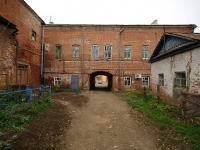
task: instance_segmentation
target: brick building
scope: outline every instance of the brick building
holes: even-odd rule
[[[150,56],[164,32],[193,33],[195,25],[121,25],[71,25],[49,24],[44,26],[44,41],[45,47],[44,66],[43,71],[44,69],[45,84],[56,85],[54,84],[70,83],[72,88],[87,88],[91,89],[95,88],[95,78],[99,75],[105,75],[108,79],[108,88],[125,89],[123,88],[137,89],[143,86],[150,86],[151,65],[148,62]]]
[[[16,35],[18,31],[18,30],[16,27],[16,25],[10,22],[6,19],[4,17],[0,16],[0,53],[1,54],[0,57],[0,88],[4,86],[6,86],[4,85],[13,79],[11,78],[15,75],[14,74],[16,67],[14,67],[15,61],[13,58],[14,58],[16,53],[13,53],[16,51],[16,47],[14,46],[16,43]]]
[[[149,57],[152,53],[164,32],[193,33],[196,26],[194,25],[158,25],[154,23],[151,25],[73,25],[51,24],[45,25],[44,22],[24,0],[0,0],[0,12],[1,16],[14,24],[19,31],[14,42],[14,44],[7,41],[9,46],[3,49],[2,53],[11,47],[12,47],[11,54],[9,57],[2,59],[9,59],[7,65],[13,66],[13,68],[17,68],[12,71],[12,75],[4,70],[5,71],[0,70],[1,78],[7,74],[5,82],[12,81],[12,84],[27,84],[32,86],[39,85],[44,76],[45,84],[52,85],[59,84],[70,83],[72,89],[83,88],[87,88],[91,89],[95,88],[95,81],[98,76],[106,76],[104,80],[107,82],[107,89],[115,88],[120,89],[127,88],[134,89],[150,85],[151,66],[148,62]],[[0,38],[4,38],[5,34],[1,34]]]
[[[0,67],[7,68],[0,71],[0,78],[3,80],[0,80],[0,84],[4,84],[8,82],[12,82],[12,84],[19,84],[17,85],[28,84],[32,86],[40,85],[41,73],[41,60],[42,38],[42,26],[44,22],[24,0],[0,0],[0,15],[8,21],[6,25],[1,24],[0,37],[1,41],[0,45],[1,51],[1,61],[6,64]],[[13,33],[8,31],[11,23],[15,25],[19,31],[17,33],[16,38],[14,42],[10,42]],[[5,53],[8,57],[3,57]],[[8,70],[12,67],[12,71]],[[9,52],[9,57],[8,55]]]

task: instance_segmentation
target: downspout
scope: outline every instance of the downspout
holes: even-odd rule
[[[12,34],[16,43],[15,47],[16,45],[16,58],[15,62],[16,66],[16,86],[18,83],[18,54],[19,44],[16,38],[18,30],[15,30]]]
[[[84,84],[84,33],[82,33],[82,88]]]
[[[42,81],[44,81],[44,26],[42,26],[42,45],[41,58],[41,77]],[[41,83],[43,84],[45,83]]]
[[[119,56],[118,54],[119,58],[118,57],[119,60],[119,82],[118,80],[119,84],[119,90],[121,87],[121,73],[122,75],[121,70],[121,35],[124,30],[124,29],[120,31],[119,34],[119,41],[118,48],[118,52]]]

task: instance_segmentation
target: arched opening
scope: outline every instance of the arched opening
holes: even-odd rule
[[[112,74],[111,74],[107,72],[101,71],[97,71],[99,72],[95,72],[90,75],[90,90],[111,90],[112,86]]]

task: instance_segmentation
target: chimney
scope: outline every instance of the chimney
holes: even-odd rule
[[[158,20],[154,20],[151,24],[152,25],[157,25],[158,24]]]

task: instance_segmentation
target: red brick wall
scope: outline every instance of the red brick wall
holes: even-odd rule
[[[33,12],[26,3],[22,0],[7,0],[5,4],[5,0],[1,0],[0,3],[0,14],[5,18],[12,22],[13,24],[17,25],[18,31],[17,39],[19,43],[19,54],[18,61],[29,65],[28,76],[28,84],[32,86],[36,85],[40,85],[40,73],[41,75],[40,68],[41,57],[42,33],[42,27],[40,18],[33,13]],[[36,42],[31,39],[32,35],[32,31],[36,31]],[[12,84],[16,84],[16,81],[15,83]]]
[[[132,76],[132,86],[128,88],[141,88],[141,79],[135,79],[135,74],[141,74],[144,76],[150,76],[151,72],[150,68],[151,68],[150,64],[146,61],[142,61],[142,45],[149,45],[150,49],[150,55],[151,55],[161,37],[164,32],[164,27],[166,32],[174,32],[189,33],[193,32],[193,28],[191,26],[116,26],[109,26],[111,25],[104,26],[98,25],[94,26],[90,25],[86,26],[70,25],[45,25],[44,36],[45,36],[44,41],[46,46],[45,53],[45,74],[46,84],[53,85],[53,77],[60,77],[66,81],[71,82],[71,74],[80,74],[80,85],[84,84],[87,88],[89,85],[89,81],[88,79],[91,73],[99,71],[107,72],[113,75],[112,88],[124,88],[124,76]],[[107,44],[112,45],[112,60],[104,60],[104,46]],[[80,55],[79,60],[72,60],[72,45],[79,44],[80,46]],[[91,45],[99,45],[99,60],[91,60]],[[65,65],[61,60],[55,59],[55,44],[59,44],[62,45],[62,60],[66,60],[65,61]],[[131,45],[132,49],[132,55],[131,60],[124,60],[124,45]],[[84,80],[82,84],[82,52],[83,42],[84,44]],[[120,44],[121,58],[121,82],[119,79],[119,46]],[[121,42],[119,42],[119,34],[122,29],[124,30],[121,34]],[[84,43],[82,40],[82,35],[84,35]]]
[[[13,40],[12,33],[15,31],[9,28],[6,28],[6,25],[0,24],[0,34],[1,32],[0,39],[0,88],[2,87],[3,89],[8,82],[15,81],[15,76],[14,72],[15,68],[15,60],[13,58],[15,50],[14,41],[13,42],[14,38]]]

